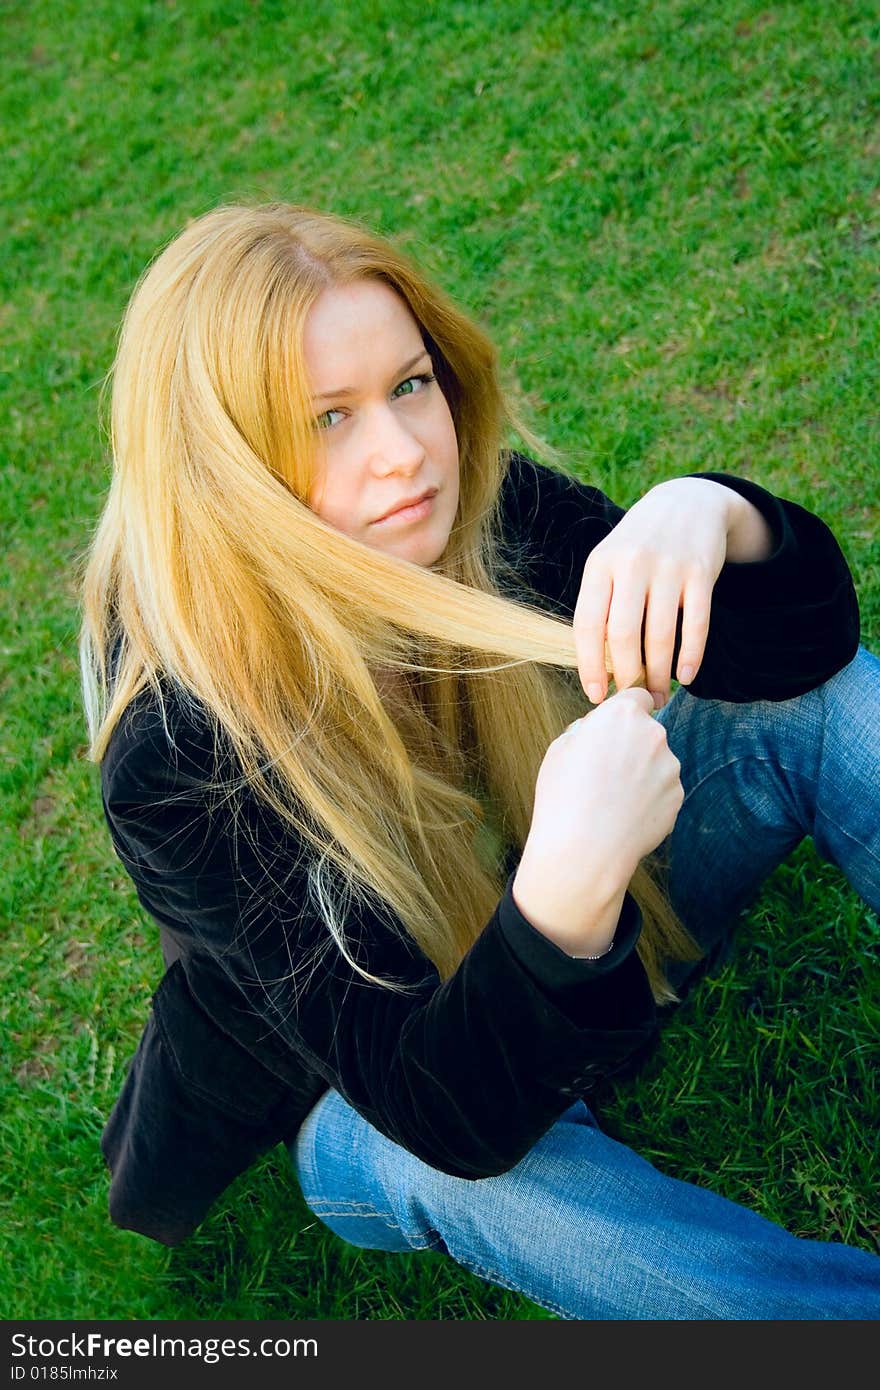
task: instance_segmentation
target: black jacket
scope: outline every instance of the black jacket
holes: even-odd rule
[[[319,1096],[331,1085],[377,1129],[439,1170],[470,1180],[505,1172],[517,1162],[575,1098],[649,1048],[657,1025],[652,995],[636,950],[641,913],[628,893],[611,953],[595,963],[568,957],[521,916],[511,895],[514,860],[503,898],[453,975],[446,983],[378,902],[354,909],[346,927],[362,966],[417,986],[408,996],[370,986],[341,958],[308,897],[303,845],[254,798],[244,797],[234,820],[227,803],[212,801],[200,784],[218,765],[208,722],[171,690],[167,729],[148,690],[132,701],[111,738],[101,769],[103,806],[116,852],[134,881],[140,901],[178,955],[154,994],[150,1016],[101,1141],[111,1171],[110,1210],[113,1222],[172,1245],[191,1233],[227,1185],[276,1142],[290,1140]],[[829,527],[802,507],[728,474],[701,473],[734,489],[756,505],[771,526],[776,548],[765,563],[725,565],[715,585],[708,643],[692,695],[734,701],[790,698],[815,687],[854,658],[859,639],[859,609],[847,563]],[[503,488],[504,547],[518,580],[511,593],[571,618],[586,557],[625,513],[600,492],[514,454]]]

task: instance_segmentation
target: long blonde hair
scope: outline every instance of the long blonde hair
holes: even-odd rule
[[[389,907],[446,980],[482,930],[505,887],[504,853],[522,848],[530,825],[536,776],[548,744],[590,707],[573,676],[577,665],[571,624],[501,590],[512,575],[499,544],[500,491],[510,461],[501,444],[511,428],[536,452],[542,446],[518,417],[500,387],[495,350],[485,333],[390,243],[348,220],[289,204],[220,207],[190,222],[142,274],[125,312],[111,378],[112,481],[82,566],[81,674],[92,761],[100,763],[117,722],[130,701],[148,685],[164,709],[163,683],[203,711],[238,761],[236,782],[214,782],[214,788],[249,787],[312,846],[309,891],[339,949],[364,978],[395,989],[353,960],[345,922],[352,900],[373,897]],[[323,289],[372,276],[401,294],[419,324],[453,416],[460,453],[460,508],[442,560],[428,569],[367,546],[325,524],[306,504],[315,469],[315,440],[302,347],[305,316]],[[655,866],[644,860],[629,886],[644,915],[639,951],[658,1001],[675,998],[663,975],[662,960],[698,954],[662,891]],[[375,673],[401,671],[405,696],[383,704]],[[112,668],[107,654],[119,643],[119,661]]]

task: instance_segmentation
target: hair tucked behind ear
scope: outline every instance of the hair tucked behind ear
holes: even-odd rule
[[[356,897],[379,897],[446,979],[481,931],[505,887],[502,852],[521,848],[529,829],[535,782],[547,745],[589,706],[578,686],[572,625],[502,593],[507,570],[499,547],[499,494],[508,464],[502,437],[512,427],[537,452],[548,453],[516,417],[499,388],[495,350],[484,333],[388,242],[345,220],[294,205],[222,206],[189,224],[144,272],[128,304],[112,371],[111,486],[82,569],[81,670],[91,759],[98,762],[128,701],[148,684],[161,702],[165,680],[203,709],[235,754],[241,778],[314,847],[311,893],[338,948],[364,977],[386,985],[354,962],[346,935],[346,906]],[[381,279],[403,296],[419,324],[453,416],[460,451],[460,509],[443,559],[429,570],[364,545],[329,526],[305,505],[316,466],[302,345],[305,316],[322,289],[367,277]],[[674,998],[661,973],[664,958],[694,958],[697,953],[644,860],[630,886],[645,919],[639,949],[658,999]],[[401,696],[383,703],[374,674],[390,668],[406,673]],[[108,652],[119,642],[119,661],[111,672]]]

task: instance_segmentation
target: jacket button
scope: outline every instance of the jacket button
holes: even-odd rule
[[[598,1064],[592,1063],[586,1065],[577,1079],[579,1084],[581,1084],[601,1074],[601,1069]]]

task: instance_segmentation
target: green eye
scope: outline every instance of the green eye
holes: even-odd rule
[[[330,417],[336,415],[341,415],[340,411],[332,409],[324,412],[315,419],[314,423],[317,429],[323,430],[331,427],[334,422]]]
[[[401,382],[392,394],[396,396],[413,394],[417,388],[422,389],[437,379],[433,373],[424,373],[406,379],[405,381]]]

